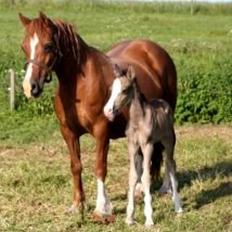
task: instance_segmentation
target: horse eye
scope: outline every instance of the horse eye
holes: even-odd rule
[[[53,52],[54,48],[54,45],[51,43],[49,43],[44,46],[44,51],[47,53]]]

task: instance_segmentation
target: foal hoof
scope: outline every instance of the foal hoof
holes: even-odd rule
[[[136,224],[136,221],[135,220],[130,218],[126,218],[126,220],[125,221],[128,226],[131,226]]]
[[[154,226],[154,222],[152,221],[146,221],[145,224],[146,227],[150,228]]]
[[[115,215],[111,214],[107,215],[109,214],[102,214],[96,211],[95,210],[92,214],[92,220],[97,223],[105,224],[114,223],[115,221]]]
[[[179,214],[183,213],[183,211],[182,207],[175,209],[175,211],[178,215]]]
[[[162,196],[168,194],[172,194],[172,190],[171,187],[162,186],[159,190],[159,195]]]

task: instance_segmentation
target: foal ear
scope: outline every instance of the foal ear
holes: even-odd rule
[[[134,80],[136,76],[134,67],[131,65],[129,65],[127,72],[127,76],[130,80]]]
[[[116,77],[117,78],[121,76],[121,72],[120,68],[116,63],[113,68],[114,74]]]
[[[20,13],[19,12],[19,17],[21,22],[23,26],[26,26],[30,24],[31,20],[32,19],[27,18],[29,17],[24,16]]]

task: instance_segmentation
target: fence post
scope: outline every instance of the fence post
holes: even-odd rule
[[[15,73],[13,69],[11,69],[9,70],[10,78],[10,90],[9,88],[10,92],[10,110],[13,111],[15,110]]]

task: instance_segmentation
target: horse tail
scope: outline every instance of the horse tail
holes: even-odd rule
[[[150,173],[152,178],[154,179],[158,179],[160,176],[161,167],[163,160],[163,158],[162,153],[164,148],[162,144],[160,143],[156,143],[155,145],[154,143],[154,148],[153,153],[151,158],[151,162]]]

